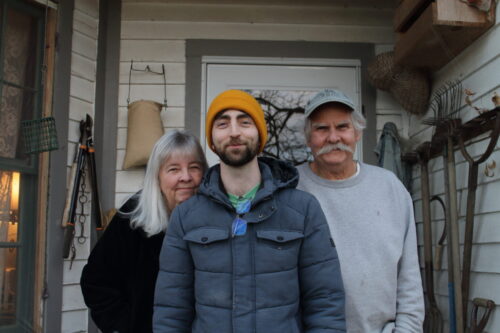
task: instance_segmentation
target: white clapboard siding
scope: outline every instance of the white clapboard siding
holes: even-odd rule
[[[63,291],[63,317],[64,315],[64,311],[69,311],[80,310],[86,307],[85,306],[79,284],[69,284],[64,286]]]
[[[343,25],[336,26],[316,25],[276,24],[228,23],[196,22],[169,22],[147,21],[127,21],[122,26],[122,38],[129,39],[158,39],[162,38],[175,39],[216,39],[249,40],[315,41],[334,42],[361,42],[390,43],[394,42],[392,27]]]
[[[117,171],[116,189],[118,193],[124,193],[135,192],[141,188],[142,184],[142,179],[144,175],[144,168],[134,168],[126,171]]]
[[[385,91],[379,90],[377,90],[377,97],[376,104],[377,114],[392,113],[396,110],[401,110],[402,108],[399,104],[390,93]]]
[[[316,2],[312,1],[290,2],[271,1],[264,3],[260,1],[233,2],[221,1],[199,1],[167,2],[159,0],[146,2],[140,1],[123,1],[122,14],[122,39],[175,39],[200,38],[270,40],[344,41],[361,41],[381,43],[393,43],[393,36],[391,24],[393,4],[386,1],[377,5],[366,2],[352,1],[348,2],[330,1]]]
[[[84,119],[86,114],[94,115],[97,46],[98,22],[98,0],[76,0],[75,5],[73,27],[73,37],[71,61],[70,100],[69,108],[68,145],[67,170],[68,175],[73,160],[80,133],[79,128],[79,121]],[[84,206],[86,222],[83,232],[86,242],[80,243],[75,240],[76,256],[72,264],[69,259],[64,261],[63,292],[61,331],[65,333],[80,332],[86,332],[88,324],[88,312],[84,302],[79,283],[81,271],[87,260],[90,250],[90,228],[91,194],[87,193],[89,201]],[[77,223],[75,227],[75,235],[81,235],[81,226]],[[88,177],[86,182],[90,184]]]
[[[86,310],[69,310],[65,312],[62,318],[61,331],[63,333],[87,332],[87,318],[88,314]]]
[[[80,33],[84,35],[88,36],[92,38],[98,34],[98,23],[97,16],[94,17],[84,12],[80,9],[74,13],[74,26],[76,30]],[[95,15],[99,15],[96,12]]]
[[[335,6],[321,6],[299,5],[290,2],[287,6],[257,6],[253,4],[242,4],[234,3],[225,5],[222,9],[220,5],[206,4],[199,4],[195,6],[187,4],[143,3],[124,3],[122,14],[122,19],[133,21],[142,20],[146,17],[151,20],[158,21],[198,22],[202,21],[209,22],[236,22],[258,24],[266,23],[273,24],[286,24],[292,22],[296,24],[330,25],[334,23],[338,25],[357,25],[386,26],[388,21],[392,20],[393,13],[391,9],[349,7]]]
[[[86,116],[86,114],[92,114],[93,112],[93,105],[80,99],[72,97],[70,97],[69,113],[69,117],[70,119],[78,122]]]
[[[184,56],[181,62],[173,62],[176,60],[171,60],[171,62],[140,61],[134,58],[133,69],[144,70],[148,67],[152,71],[159,73],[162,73],[162,65],[164,65],[165,71],[165,79],[167,84],[185,84],[185,69]],[[132,84],[164,84],[164,79],[163,75],[155,75],[151,73],[138,71],[133,71],[131,76],[129,78],[130,72],[130,61],[120,63],[120,71],[119,84],[129,84],[129,79]],[[184,44],[182,44],[182,48],[184,48]]]
[[[127,128],[118,128],[117,133],[117,149],[126,149],[127,132]]]
[[[95,78],[96,72],[96,63],[92,60],[78,54],[73,53],[71,62],[72,62],[71,70],[72,75],[91,81]]]
[[[80,99],[90,104],[92,104],[94,100],[95,90],[95,81],[92,81],[85,79],[72,75],[71,78],[70,96],[76,98]]]
[[[489,177],[484,174],[485,162],[479,168],[478,186],[476,194],[475,220],[473,244],[470,300],[476,297],[492,299],[497,305],[484,332],[500,332],[500,263],[497,258],[500,251],[500,207],[498,199],[500,192],[500,146],[498,142],[493,153],[487,162],[496,161],[498,165],[492,170],[493,176]],[[433,86],[434,91],[450,80],[460,79],[464,88],[472,90],[477,93],[471,98],[475,106],[490,109],[494,108],[491,99],[494,92],[499,92],[500,84],[498,77],[500,70],[500,33],[498,19],[500,11],[497,7],[497,23],[484,35],[441,70],[434,75]],[[458,149],[455,153],[456,165],[460,240],[463,247],[467,193],[468,164]],[[438,302],[445,318],[448,328],[448,297],[447,256],[445,247],[442,260],[442,270],[435,273],[435,288],[438,295]],[[419,239],[419,252],[423,253],[422,230],[422,206],[420,188],[420,168],[415,166],[413,174],[413,197],[415,205],[415,214]],[[444,199],[444,176],[442,156],[429,162],[431,195],[439,195]],[[422,142],[430,139],[434,129],[420,123],[422,119],[433,116],[430,110],[426,115],[411,123],[410,134],[416,141]],[[436,244],[441,234],[444,223],[444,216],[441,208],[435,201],[431,206],[432,217],[433,243]],[[485,150],[489,142],[487,133],[469,143],[468,152],[477,159]],[[477,112],[465,104],[464,99],[458,115],[464,122],[476,116]],[[469,306],[468,319],[472,307]]]
[[[73,52],[80,55],[84,56],[90,59],[95,59],[97,51],[96,47],[98,41],[82,33],[78,32],[78,30],[74,30],[73,38],[72,43]]]
[[[150,38],[147,40],[141,39],[143,38],[133,36],[131,39],[122,39],[121,44],[120,60],[128,62],[132,60],[135,62],[159,61],[174,62],[185,62],[185,40],[169,40],[162,36],[159,36],[155,39]],[[126,73],[128,74],[128,69],[126,69]]]

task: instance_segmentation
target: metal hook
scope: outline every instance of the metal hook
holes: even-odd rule
[[[130,104],[130,99],[131,81],[132,71],[143,72],[145,72],[157,75],[161,75],[163,76],[164,96],[164,100],[163,107],[167,108],[167,99],[166,94],[167,96],[166,87],[166,73],[164,64],[162,64],[162,71],[160,72],[155,71],[151,69],[150,65],[146,65],[144,69],[136,68],[134,68],[133,64],[133,60],[131,60],[131,62],[129,74],[129,84],[127,101],[127,105]]]

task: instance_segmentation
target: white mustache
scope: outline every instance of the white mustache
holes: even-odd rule
[[[352,154],[354,154],[354,152],[352,148],[342,143],[336,143],[334,144],[328,144],[324,146],[318,151],[317,151],[315,155],[317,156],[331,152],[333,150],[340,150],[344,151],[349,152]]]

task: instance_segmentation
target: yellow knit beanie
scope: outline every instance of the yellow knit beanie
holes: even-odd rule
[[[262,152],[267,141],[267,128],[264,116],[264,113],[260,105],[254,97],[244,91],[238,90],[227,90],[218,95],[212,102],[208,110],[206,117],[206,128],[205,132],[208,145],[213,151],[212,136],[212,129],[214,120],[217,114],[223,111],[230,109],[239,110],[244,112],[251,116],[258,130],[260,139],[260,147],[259,152]]]

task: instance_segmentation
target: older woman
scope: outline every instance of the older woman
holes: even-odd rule
[[[153,295],[158,268],[158,259],[170,213],[180,203],[191,197],[197,190],[207,166],[203,151],[197,139],[188,133],[175,130],[166,134],[154,145],[146,171],[143,190],[135,194],[121,207],[92,251],[87,264],[82,271],[81,286],[85,302],[90,309],[93,320],[103,333],[114,332],[125,333],[129,332],[138,333],[152,332]]]

